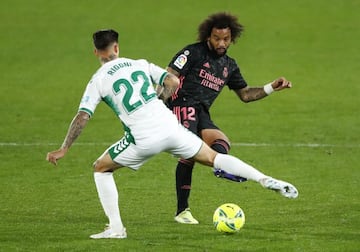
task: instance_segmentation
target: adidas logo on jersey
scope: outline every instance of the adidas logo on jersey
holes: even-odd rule
[[[209,68],[210,68],[210,66],[209,62],[207,62],[203,64],[204,67]]]

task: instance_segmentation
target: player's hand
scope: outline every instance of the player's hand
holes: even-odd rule
[[[275,91],[279,91],[286,88],[290,88],[292,87],[292,83],[285,78],[283,77],[281,77],[277,79],[272,83],[272,86]]]
[[[47,155],[46,160],[55,165],[57,165],[57,161],[65,156],[67,150],[62,148],[60,149],[58,149],[58,150],[47,153]]]

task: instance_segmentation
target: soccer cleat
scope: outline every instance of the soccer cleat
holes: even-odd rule
[[[174,218],[176,222],[184,224],[199,224],[199,223],[192,215],[189,208],[186,208],[186,209],[177,215],[176,214],[175,218]]]
[[[106,238],[115,239],[122,239],[127,238],[127,235],[126,230],[124,227],[120,233],[116,233],[112,231],[109,227],[108,227],[104,229],[106,230],[102,232],[97,234],[90,235],[90,238],[95,239],[108,239]]]
[[[224,178],[232,181],[239,182],[243,182],[247,181],[247,178],[242,177],[230,174],[220,169],[214,168],[213,171],[214,175],[219,178]]]
[[[268,189],[273,190],[279,193],[285,197],[290,198],[297,198],[298,196],[298,192],[296,188],[291,184],[287,182],[275,179],[271,177],[266,177],[268,178],[261,179],[260,182],[263,187]]]

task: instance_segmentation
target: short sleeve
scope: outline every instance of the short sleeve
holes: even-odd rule
[[[236,68],[232,73],[227,84],[230,89],[235,90],[241,89],[246,87],[247,85],[247,83],[246,82],[241,74],[239,67],[236,67]]]
[[[97,106],[101,100],[101,96],[99,91],[97,87],[97,83],[95,78],[93,78],[87,85],[81,100],[78,111],[83,111],[87,113],[91,116],[92,116]]]
[[[191,68],[193,63],[194,58],[196,58],[196,53],[194,49],[190,46],[187,46],[181,50],[173,57],[168,66],[177,71],[181,75],[185,76]]]
[[[152,63],[149,63],[149,70],[151,78],[153,82],[162,86],[164,82],[164,80],[168,73],[166,70]]]

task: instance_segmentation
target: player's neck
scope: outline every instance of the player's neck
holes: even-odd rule
[[[115,54],[111,54],[107,55],[104,55],[100,56],[100,60],[101,64],[104,64],[113,60],[117,59],[119,57]]]

